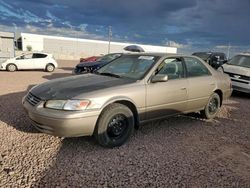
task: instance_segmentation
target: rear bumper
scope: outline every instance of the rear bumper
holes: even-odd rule
[[[31,105],[27,102],[23,100],[23,104],[24,108],[27,112],[33,126],[41,132],[52,135],[62,137],[70,137],[89,136],[93,135],[96,123],[99,115],[97,112],[93,113],[94,112],[84,114],[83,112],[80,117],[69,117],[72,116],[72,112],[68,112],[56,110],[46,109],[42,107],[43,108],[40,113],[38,107],[35,107]]]

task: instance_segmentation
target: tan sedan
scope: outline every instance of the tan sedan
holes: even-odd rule
[[[28,94],[23,98],[23,105],[27,112],[33,125],[42,132],[62,137],[74,137],[90,135],[94,135],[100,144],[107,147],[113,147],[122,145],[131,135],[133,131],[140,123],[178,114],[182,113],[199,112],[206,118],[214,118],[218,112],[224,100],[230,96],[232,91],[230,77],[215,70],[200,59],[193,56],[172,55],[152,53],[138,53],[136,54],[125,54],[101,68],[95,73],[52,80],[36,86],[30,90]]]

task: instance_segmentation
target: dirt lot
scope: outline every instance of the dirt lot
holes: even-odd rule
[[[141,126],[129,142],[119,148],[111,149],[106,149],[97,145],[92,137],[62,139],[37,132],[30,124],[27,116],[21,106],[21,100],[27,89],[36,84],[60,77],[71,75],[71,71],[76,62],[60,61],[60,68],[53,73],[48,73],[41,71],[23,71],[12,73],[1,71],[0,76],[0,162],[0,187],[129,187],[242,187],[250,187],[250,96],[238,93],[234,93],[231,99],[225,103],[218,117],[212,121],[207,121],[189,116],[179,116]]]

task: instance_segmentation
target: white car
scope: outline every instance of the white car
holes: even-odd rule
[[[244,53],[246,54],[240,54],[235,56],[230,60],[226,63],[221,66],[218,70],[225,73],[229,75],[232,81],[232,85],[233,89],[239,91],[243,92],[248,93],[250,94],[250,54],[248,53]]]
[[[39,69],[44,70],[48,72],[53,72],[55,68],[59,67],[58,66],[57,62],[55,60],[52,55],[53,54],[41,53],[30,53],[28,54],[27,54],[11,58],[1,63],[0,64],[0,70],[6,70],[12,72],[17,71],[15,70],[20,70]]]

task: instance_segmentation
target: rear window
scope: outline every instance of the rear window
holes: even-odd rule
[[[206,60],[210,57],[212,53],[198,52],[200,53],[193,53],[192,55],[196,56],[204,60]]]

